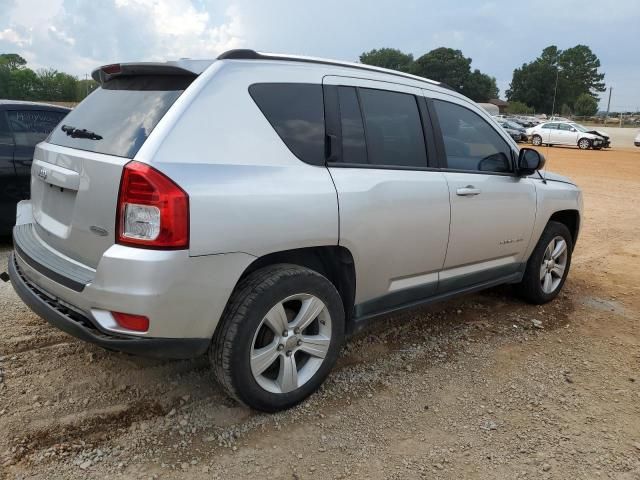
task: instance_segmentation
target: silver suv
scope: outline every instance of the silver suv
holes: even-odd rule
[[[545,159],[533,149],[520,148],[478,105],[437,82],[389,70],[334,61],[233,50],[214,60],[106,65],[92,73],[101,86],[84,101],[37,147],[32,167],[31,200],[20,203],[8,271],[14,287],[24,302],[50,323],[72,335],[112,350],[181,359],[208,353],[216,377],[232,397],[258,410],[275,411],[297,404],[320,386],[336,361],[343,338],[378,316],[508,282],[527,300],[539,304],[554,299],[566,279],[581,220],[582,193],[569,179],[539,171]]]

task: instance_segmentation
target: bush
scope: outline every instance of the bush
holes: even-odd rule
[[[591,116],[596,114],[598,109],[598,104],[596,99],[590,94],[585,93],[580,95],[577,99],[575,103],[574,108],[576,115],[583,116]]]
[[[529,114],[533,113],[533,108],[521,102],[517,101],[511,101],[506,109],[507,113],[514,114]]]

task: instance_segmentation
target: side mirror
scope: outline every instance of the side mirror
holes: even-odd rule
[[[520,149],[518,159],[518,174],[521,176],[527,176],[533,174],[537,170],[541,170],[544,166],[546,161],[545,157],[541,153],[534,149],[525,147]]]
[[[570,131],[572,132],[576,132],[577,130],[576,129],[572,127]]]

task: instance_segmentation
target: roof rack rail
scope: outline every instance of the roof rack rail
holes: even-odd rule
[[[422,77],[394,70],[364,64],[340,61],[321,58],[292,55],[275,54],[258,52],[251,49],[233,49],[222,53],[216,58],[219,60],[273,60],[312,63],[360,69],[375,72],[389,74],[435,85],[452,90],[452,88],[443,83],[432,80]]]

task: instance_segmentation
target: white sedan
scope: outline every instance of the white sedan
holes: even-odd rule
[[[640,147],[640,131],[637,136],[636,136],[634,140],[634,144],[636,147]]]
[[[604,143],[602,136],[587,132],[585,128],[572,122],[563,122],[555,121],[553,122],[546,122],[526,130],[527,135],[529,136],[533,145],[538,146],[545,144],[550,146],[555,145],[573,145],[585,150],[591,148],[598,150],[602,148]]]

